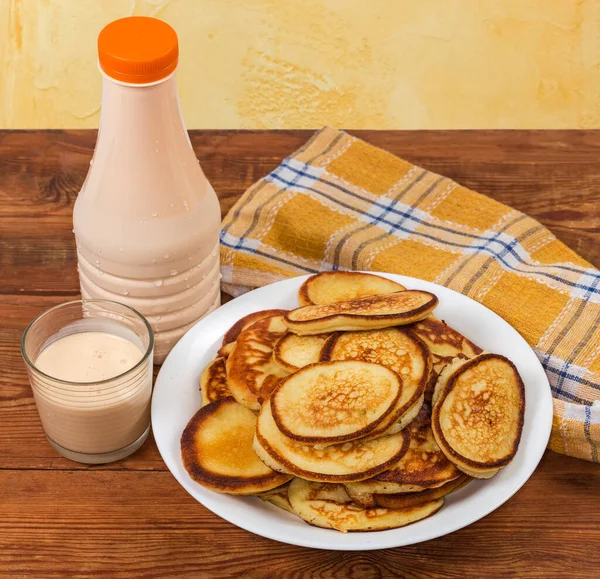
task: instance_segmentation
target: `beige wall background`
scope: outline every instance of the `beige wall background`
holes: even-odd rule
[[[101,79],[96,66],[96,35],[110,20],[132,14],[157,16],[173,25],[179,34],[181,55],[178,80],[185,119],[189,128],[312,128],[326,124],[349,128],[435,129],[439,128],[600,128],[600,2],[594,0],[117,0],[0,0],[0,128],[95,128],[99,123]]]

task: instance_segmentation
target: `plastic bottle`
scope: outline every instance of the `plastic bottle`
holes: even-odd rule
[[[178,59],[178,36],[169,25],[159,20],[145,17],[130,17],[112,22],[101,31],[98,40],[99,62],[103,77],[102,108],[100,128],[91,166],[74,208],[74,229],[77,245],[81,290],[83,298],[102,298],[121,302],[136,309],[148,319],[155,332],[155,363],[160,363],[188,328],[220,304],[218,235],[220,226],[220,211],[217,197],[196,159],[180,111],[175,75]]]

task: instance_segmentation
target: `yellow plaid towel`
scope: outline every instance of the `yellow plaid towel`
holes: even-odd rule
[[[547,373],[554,396],[554,417],[550,448],[561,453],[600,462],[600,272],[573,252],[536,220],[439,175],[416,166],[336,129],[325,128],[271,173],[250,188],[235,205],[223,222],[221,237],[223,290],[233,295],[289,277],[331,269],[395,272],[432,281],[467,295],[499,314],[520,332],[536,352]]]

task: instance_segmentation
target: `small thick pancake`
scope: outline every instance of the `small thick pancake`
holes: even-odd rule
[[[450,361],[447,365],[442,368],[437,379],[433,393],[431,402],[432,408],[437,404],[443,389],[454,372],[463,366],[469,359],[462,357],[456,357]]]
[[[514,364],[504,357],[499,355],[484,353],[470,360],[454,364],[448,372],[444,371],[441,377],[432,416],[432,428],[437,443],[449,460],[464,472],[476,478],[489,478],[512,460],[518,448],[523,427],[525,403],[525,392],[522,380]]]
[[[378,506],[392,508],[406,508],[441,498],[466,486],[473,478],[463,474],[462,476],[439,487],[415,493],[383,494],[377,494],[373,495],[374,506]]]
[[[482,349],[469,340],[464,336],[444,322],[432,316],[431,316],[411,326],[411,330],[419,336],[428,346],[432,353],[438,356],[452,359],[458,355],[462,354],[470,358],[482,352]]]
[[[378,364],[354,360],[312,364],[301,369],[281,381],[270,397],[272,415],[280,431],[293,440],[310,443],[331,444],[352,440],[366,436],[395,410],[403,390],[402,382],[397,372]]]
[[[424,392],[429,380],[432,364],[430,352],[424,342],[409,330],[404,328],[387,328],[389,329],[354,332],[336,333],[327,341],[321,352],[321,360],[361,360],[386,366],[401,376],[403,387],[396,410],[390,416],[387,429],[412,410],[410,421],[418,414],[423,401]],[[410,422],[405,420],[402,427]]]
[[[224,345],[218,350],[217,355],[217,356],[225,359],[230,355],[233,350],[235,346],[235,341]]]
[[[183,464],[192,479],[206,487],[219,492],[235,494],[255,494],[280,486],[292,477],[274,471],[266,466],[252,450],[252,443],[256,427],[257,418],[251,411],[238,404],[232,397],[217,400],[200,409],[188,423],[181,437],[181,448]]]
[[[430,403],[432,403],[436,385],[442,372],[446,368],[456,360],[467,360],[469,358],[463,354],[459,354],[455,357],[442,357],[432,353],[432,370],[430,374],[430,378],[425,390],[425,400]]]
[[[309,364],[319,362],[322,348],[330,334],[302,336],[292,333],[288,333],[282,337],[275,347],[273,357],[276,363],[286,371],[293,372]]]
[[[356,299],[367,296],[394,293],[405,289],[402,285],[380,276],[358,272],[333,271],[329,272],[323,272],[310,277],[301,286],[298,293],[298,299],[301,306],[310,305],[323,305]]]
[[[225,362],[224,358],[217,358],[208,364],[202,373],[200,379],[200,387],[202,399],[202,407],[218,399],[232,396],[227,384],[227,380]]]
[[[257,396],[258,400],[261,405],[267,400],[268,400],[272,393],[283,378],[272,374],[268,374],[263,381]]]
[[[427,405],[423,405],[417,417],[409,424],[410,442],[409,449],[405,456],[391,469],[376,476],[376,480],[426,489],[440,486],[459,477],[461,473],[444,455],[435,440],[431,426],[431,408]]]
[[[421,338],[428,346],[432,354],[433,370],[430,377],[430,381],[426,389],[425,397],[430,402],[438,376],[445,366],[452,362],[453,358],[469,359],[481,353],[482,349],[469,340],[464,336],[441,320],[431,316],[411,326],[411,330]]]
[[[270,503],[277,507],[289,512],[295,514],[288,497],[288,489],[290,483],[286,483],[286,484],[271,490],[256,495],[262,500]]]
[[[270,309],[251,313],[243,317],[234,324],[225,334],[222,342],[222,346],[235,342],[242,331],[248,328],[256,322],[264,318],[286,314],[288,310],[274,309]]]
[[[314,305],[301,307],[291,311],[284,318],[287,326],[292,332],[303,335],[310,335],[336,331],[346,331],[368,329],[377,329],[413,323],[421,320],[428,316],[438,304],[438,300],[436,296],[428,292],[417,290],[408,290],[384,295],[368,296],[354,300],[325,305]]]
[[[227,380],[230,391],[239,403],[253,410],[257,410],[261,407],[258,398],[263,382],[267,376],[283,377],[288,373],[275,364],[272,358],[273,350],[276,344],[287,331],[282,315],[277,315],[259,320],[240,333],[235,343],[235,347],[226,362]]]
[[[388,436],[399,432],[406,428],[418,415],[424,403],[424,399],[422,395],[420,398],[416,399],[415,403],[404,412],[405,407],[399,402],[393,412],[372,431],[367,435],[362,440],[374,439],[383,436]],[[398,418],[399,408],[402,408],[402,415]]]
[[[458,478],[461,474],[454,464],[447,459],[435,440],[431,426],[431,408],[425,403],[418,415],[405,430],[410,433],[410,442],[408,451],[397,464],[388,470],[377,475],[371,479],[349,485],[354,496],[361,494],[386,494],[412,492],[418,492],[432,488],[436,488]]]
[[[259,415],[253,448],[262,460],[273,469],[310,480],[329,482],[343,482],[367,479],[397,463],[407,451],[410,437],[404,432],[364,442],[360,440],[319,448],[289,439],[279,431],[271,413],[271,404],[264,403]]]
[[[262,319],[273,316],[286,314],[288,310],[273,309],[271,310],[265,310],[251,313],[238,320],[225,334],[222,341],[222,345],[218,352],[219,357],[227,358],[233,350],[237,338],[241,332],[247,329],[256,322]]]
[[[341,532],[356,531],[372,531],[390,529],[401,527],[430,516],[439,510],[443,504],[443,498],[419,506],[402,509],[377,508],[365,509],[353,504],[343,485],[311,482],[296,478],[290,483],[288,494],[290,503],[296,514],[311,525],[337,530]]]

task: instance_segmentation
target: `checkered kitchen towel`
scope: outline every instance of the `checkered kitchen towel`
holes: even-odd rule
[[[224,220],[221,235],[223,290],[233,295],[288,277],[332,269],[385,271],[409,275],[441,284],[467,295],[498,313],[520,332],[536,352],[547,373],[554,396],[554,417],[550,449],[600,463],[600,272],[573,252],[536,220],[439,175],[416,166],[336,129],[326,128],[245,193]]]

